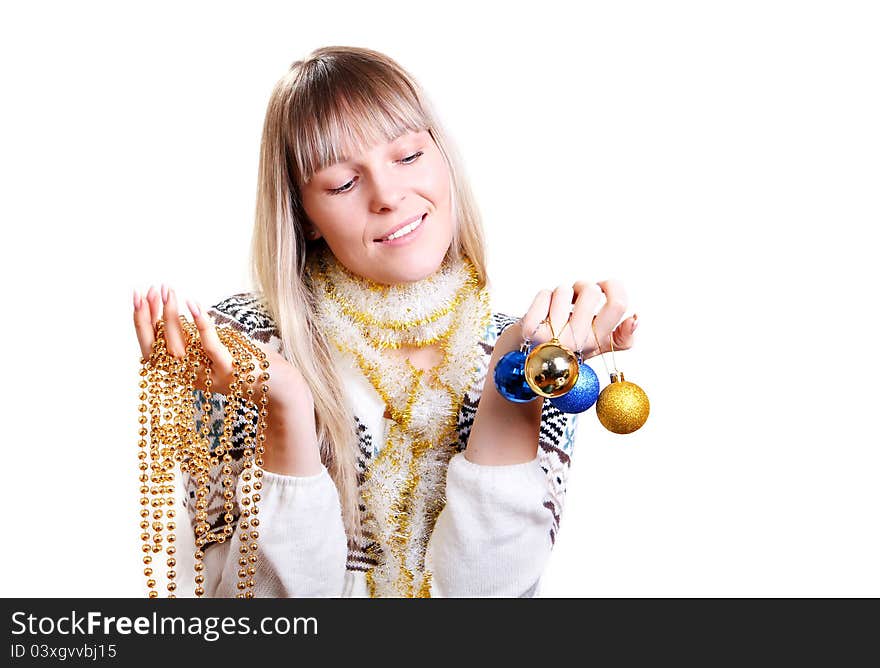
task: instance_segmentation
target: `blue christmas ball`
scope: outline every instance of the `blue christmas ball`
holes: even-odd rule
[[[582,361],[579,365],[579,373],[577,381],[573,388],[565,394],[559,397],[551,398],[550,402],[557,408],[565,413],[580,413],[586,411],[597,401],[600,391],[600,382],[594,370]]]
[[[537,395],[532,391],[524,376],[526,354],[518,349],[505,354],[496,364],[494,372],[494,382],[499,393],[506,399],[512,402],[523,403],[533,400]]]

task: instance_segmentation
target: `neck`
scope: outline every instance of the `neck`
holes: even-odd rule
[[[425,347],[442,340],[454,320],[454,316],[465,295],[477,289],[478,279],[474,265],[466,260],[454,260],[448,257],[434,274],[415,282],[392,285],[380,284],[353,273],[343,265],[328,250],[323,253],[315,253],[309,265],[309,279],[325,315],[350,321],[378,348]]]

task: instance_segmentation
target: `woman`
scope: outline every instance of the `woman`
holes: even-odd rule
[[[383,54],[361,48],[325,47],[294,63],[272,92],[264,124],[252,256],[253,292],[232,295],[207,311],[187,303],[213,368],[213,392],[222,394],[231,379],[231,357],[219,341],[214,325],[227,325],[247,334],[270,355],[270,422],[260,484],[259,551],[256,561],[231,548],[242,529],[240,514],[243,489],[241,429],[234,443],[235,500],[222,498],[221,471],[212,471],[210,497],[199,502],[194,481],[184,474],[190,520],[222,528],[226,512],[235,517],[235,536],[200,550],[207,572],[196,574],[197,595],[228,596],[251,590],[257,596],[535,596],[558,528],[576,416],[562,413],[540,398],[524,404],[508,403],[496,392],[488,370],[528,334],[534,345],[551,339],[548,318],[563,344],[589,357],[599,353],[590,327],[620,350],[631,346],[636,316],[620,322],[626,308],[624,290],[613,280],[540,291],[520,322],[490,309],[481,222],[457,158],[418,84],[399,65]],[[160,293],[151,287],[145,300],[135,293],[135,325],[143,356],[148,359],[159,318],[165,319],[168,351],[182,357],[186,347],[174,291],[164,287]],[[174,564],[180,573],[191,574],[194,546],[181,543]],[[225,399],[214,394],[211,428],[217,430]],[[239,428],[253,418],[253,411],[240,413]],[[201,411],[205,395],[197,391]]]

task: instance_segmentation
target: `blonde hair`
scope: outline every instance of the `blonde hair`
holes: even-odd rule
[[[316,49],[306,59],[295,61],[274,88],[269,101],[262,134],[254,228],[251,249],[251,279],[278,328],[283,354],[301,373],[314,394],[317,435],[322,459],[339,492],[343,521],[350,537],[361,534],[357,460],[359,445],[353,410],[344,392],[342,379],[334,364],[327,339],[316,329],[314,297],[305,278],[306,257],[312,248],[304,237],[307,220],[298,188],[316,172],[377,143],[391,141],[405,132],[428,130],[446,160],[450,173],[455,235],[446,256],[471,259],[477,271],[481,288],[487,285],[483,232],[479,214],[455,149],[443,131],[427,99],[413,78],[392,59],[378,52],[362,48],[333,46]],[[312,244],[325,244],[321,238]]]

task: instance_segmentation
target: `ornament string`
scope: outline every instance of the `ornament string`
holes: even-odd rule
[[[603,353],[601,349],[601,345],[595,327],[595,320],[597,316],[594,316],[591,326],[598,349],[604,365],[606,369],[606,373],[610,376],[611,374]],[[615,369],[615,373],[619,373],[614,356],[613,343],[613,334],[609,336],[612,359],[612,364]]]
[[[530,345],[532,339],[542,325],[547,324],[551,331],[551,337],[558,341],[564,330],[570,323],[570,316],[558,335],[554,332],[551,320],[547,317],[539,323],[532,332],[530,336],[524,336],[525,344]],[[599,355],[602,360],[606,370],[606,373],[611,374],[609,367],[603,353],[595,325],[596,316],[594,315],[591,326],[597,346]],[[613,340],[613,332],[609,336],[609,342],[613,368],[615,369],[615,373],[619,373],[614,353]],[[576,352],[579,361],[582,361],[582,347],[577,347]],[[573,338],[576,346],[579,345],[573,331]]]
[[[543,324],[547,324],[551,332],[551,340],[558,340],[565,328],[570,322],[570,314],[568,319],[565,324],[557,335],[554,331],[551,320],[549,316],[545,318],[535,327],[530,336],[524,336],[525,343],[530,344],[532,339]]]

